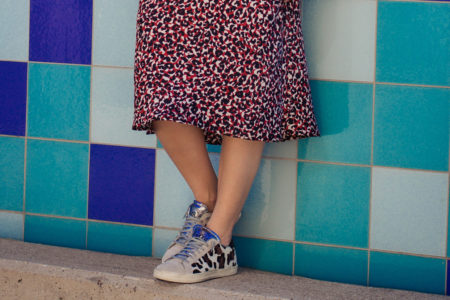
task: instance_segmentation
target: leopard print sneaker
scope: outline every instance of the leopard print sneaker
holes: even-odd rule
[[[223,246],[220,242],[219,236],[213,231],[205,226],[198,224],[194,225],[192,237],[181,251],[161,264],[156,267],[153,274],[155,278],[168,281],[183,283],[191,283],[204,281],[209,279],[233,275],[237,273],[238,268],[235,247],[232,239],[228,246]]]

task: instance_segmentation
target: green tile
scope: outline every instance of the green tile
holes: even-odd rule
[[[25,141],[23,138],[7,137],[0,137],[0,195],[0,209],[8,210],[21,211],[23,210],[23,195],[24,173],[24,155]]]

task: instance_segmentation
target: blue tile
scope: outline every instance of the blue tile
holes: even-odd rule
[[[89,221],[88,226],[88,232],[87,249],[104,252],[116,253],[118,254],[138,256],[151,256],[152,250],[152,229],[147,227],[131,226],[127,225],[98,222]]]
[[[370,168],[310,163],[299,163],[298,170],[297,204],[296,213],[296,240],[302,241],[362,247],[368,247],[369,211],[370,185]]]
[[[26,104],[27,82],[27,63],[0,61],[0,88],[1,92],[0,111],[0,134],[15,135],[25,136]]]
[[[374,147],[373,159],[375,165],[448,171],[450,112],[450,90],[446,89],[410,86],[397,86],[378,84],[376,88],[374,127]]]
[[[90,168],[89,189],[89,206],[88,211],[90,219],[95,219],[147,225],[153,225],[154,182],[155,178],[155,150],[136,148],[91,144]]]
[[[447,277],[446,286],[446,294],[447,296],[450,295],[450,280],[449,276],[450,272],[449,273],[450,269],[450,264],[448,260],[447,261],[447,274],[446,279]]]
[[[0,59],[7,60],[11,60],[28,61],[29,30],[29,0],[4,0],[0,2],[0,20],[2,20],[2,26],[0,26],[0,40],[2,44],[0,48]]]
[[[30,32],[29,61],[53,62],[81,64],[91,64],[92,20],[92,0],[78,1],[80,0],[62,0],[58,1],[48,0],[30,0]]]
[[[371,140],[373,85],[356,83],[333,82],[312,80],[311,85],[312,94],[315,102],[315,110],[319,126],[321,129],[321,137],[317,139],[299,139],[298,158],[302,159],[339,162],[362,164],[370,164],[371,148]]]
[[[82,249],[86,249],[86,221],[75,220],[71,219],[57,218],[38,216],[30,215],[26,215],[25,220],[24,241],[66,247]]]
[[[7,137],[0,137],[0,184],[0,209],[22,211],[23,209],[23,195],[24,173],[24,161],[25,141],[23,138]]]
[[[443,259],[405,255],[401,254],[387,253],[372,251],[370,253],[369,280],[369,286],[410,290],[429,293],[444,294],[445,284],[445,260]]]
[[[239,266],[253,268],[273,272],[292,275],[293,246],[291,242],[286,242],[243,237],[233,236],[236,248],[236,255]]]
[[[367,271],[368,255],[366,250],[361,250],[322,246],[303,244],[295,244],[295,275],[322,280],[347,283],[362,285],[366,285],[367,281]]]
[[[89,145],[76,143],[35,140],[29,139],[27,145],[26,191],[25,203],[27,212],[84,218],[86,217],[87,200],[88,166]]]
[[[155,257],[162,258],[169,245],[173,242],[177,235],[179,231],[177,230],[162,229],[158,228],[154,228],[153,231],[154,236],[153,239],[153,249],[152,256]]]
[[[446,3],[434,3],[379,1],[378,9],[377,52],[376,81],[381,82],[392,82],[437,85],[450,86],[450,40],[448,36],[450,29],[450,5]]]
[[[28,102],[28,135],[31,136],[64,139],[89,141],[90,76],[90,66],[79,66],[30,63]]]
[[[0,238],[6,238],[19,240],[23,240],[23,215],[21,214],[4,212],[0,212]]]

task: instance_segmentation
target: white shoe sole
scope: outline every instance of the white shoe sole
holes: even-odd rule
[[[194,283],[204,281],[209,279],[223,277],[232,275],[237,274],[238,266],[233,266],[226,269],[220,269],[208,271],[204,273],[182,274],[170,272],[160,271],[155,269],[153,275],[156,278],[167,281],[182,283]]]

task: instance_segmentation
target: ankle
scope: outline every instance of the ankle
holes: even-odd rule
[[[207,206],[208,210],[208,212],[212,212],[215,206],[216,201],[215,197],[213,198],[202,198],[196,197],[196,200]]]

